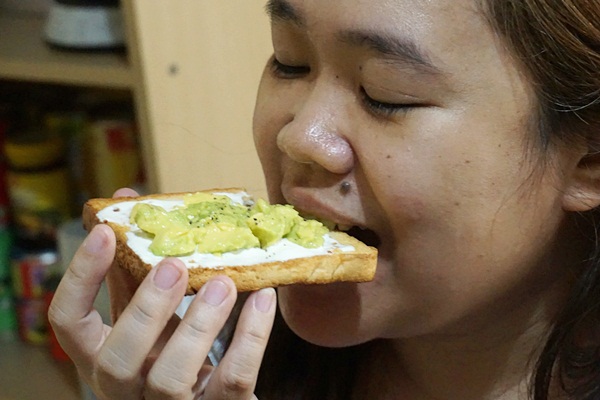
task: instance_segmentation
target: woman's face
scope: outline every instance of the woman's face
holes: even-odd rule
[[[546,295],[562,277],[561,252],[554,243],[563,218],[560,193],[565,179],[557,172],[573,166],[576,161],[572,156],[556,154],[545,169],[532,173],[539,165],[530,149],[537,144],[531,128],[532,95],[526,80],[471,0],[335,0],[272,0],[271,5],[274,57],[265,70],[258,97],[254,125],[256,145],[264,168],[271,201],[291,203],[306,213],[332,221],[343,227],[354,226],[376,234],[379,253],[376,278],[370,283],[288,287],[279,289],[280,306],[288,324],[304,339],[323,345],[344,346],[379,337],[405,337],[435,333],[455,333],[499,322],[524,310],[539,311],[548,303]],[[350,183],[349,190],[340,189],[343,182]]]

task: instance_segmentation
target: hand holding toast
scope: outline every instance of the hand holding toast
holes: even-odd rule
[[[242,310],[234,338],[228,351],[218,366],[214,367],[205,362],[212,343],[231,312],[237,296],[236,287],[230,278],[223,276],[212,278],[200,291],[181,320],[172,315],[185,294],[188,283],[188,270],[179,259],[167,258],[149,272],[138,288],[117,266],[111,268],[115,254],[115,234],[108,226],[99,223],[90,233],[76,254],[55,295],[49,311],[49,318],[61,344],[77,366],[79,373],[101,399],[196,399],[252,399],[257,375],[272,325],[276,307],[275,292],[271,287],[250,294]],[[116,321],[112,327],[103,324],[101,317],[93,308],[93,301],[105,276],[109,284],[112,314]]]

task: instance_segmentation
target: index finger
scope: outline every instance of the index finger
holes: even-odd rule
[[[238,321],[232,341],[225,355],[212,374],[203,398],[212,400],[223,399],[251,398],[256,384],[257,377],[273,324],[276,310],[276,291],[272,288],[265,288],[251,294],[244,305]]]
[[[112,263],[115,252],[115,237],[112,229],[105,225],[97,225],[92,230],[77,251],[70,265],[60,283],[55,293],[48,312],[49,320],[61,345],[73,360],[77,363],[84,360],[82,358],[93,353],[104,339],[106,332],[101,316],[93,307],[94,300],[99,290],[105,275]]]

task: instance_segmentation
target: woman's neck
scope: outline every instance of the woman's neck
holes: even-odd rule
[[[502,317],[498,315],[489,315],[478,321],[461,321],[461,328],[443,333],[404,339],[391,339],[381,340],[372,344],[372,350],[364,368],[359,368],[356,398],[415,400],[527,400],[529,380],[559,305],[563,299],[558,299],[555,291],[528,304],[524,303],[517,309],[511,310]]]

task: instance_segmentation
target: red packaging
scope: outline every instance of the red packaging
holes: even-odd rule
[[[16,308],[17,312],[18,331],[20,338],[25,342],[37,345],[46,344],[48,339],[46,309],[46,305],[44,299],[18,299]]]
[[[48,340],[49,349],[51,356],[57,361],[63,362],[66,361],[70,361],[70,358],[62,348],[57,339],[52,327],[46,319],[47,326]],[[54,294],[54,292],[46,292],[44,297],[45,301],[45,314],[47,317],[47,313]]]
[[[12,283],[15,296],[26,299],[42,298],[44,294],[44,285],[46,280],[50,275],[52,268],[58,261],[58,255],[56,251],[51,250],[29,253],[16,251],[11,258],[12,272]]]

